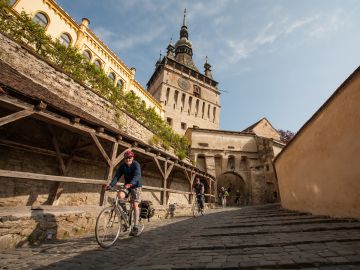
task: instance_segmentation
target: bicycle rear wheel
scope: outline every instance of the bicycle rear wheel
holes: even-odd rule
[[[111,207],[107,207],[102,210],[97,218],[95,230],[95,236],[97,241],[100,246],[104,248],[108,248],[114,244],[118,237],[120,232],[123,228],[123,220],[117,208]]]
[[[197,201],[195,201],[195,203],[193,205],[193,210],[192,208],[193,212],[193,216],[195,217],[197,217],[201,214],[201,210],[199,205]]]

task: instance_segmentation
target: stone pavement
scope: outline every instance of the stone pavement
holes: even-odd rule
[[[65,241],[49,242],[37,247],[26,247],[0,252],[0,269],[140,269],[281,269],[325,270],[346,269],[360,269],[360,221],[348,219],[333,219],[321,216],[316,216],[284,210],[277,205],[264,205],[255,207],[216,209],[208,211],[206,215],[198,218],[185,217],[146,223],[146,228],[140,237],[128,237],[118,240],[114,246],[106,250],[99,248],[93,236]]]

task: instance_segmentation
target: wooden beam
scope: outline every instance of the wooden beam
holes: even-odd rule
[[[120,153],[113,162],[114,167],[115,167],[123,160],[125,152],[129,149],[126,149]]]
[[[32,110],[25,109],[15,113],[9,114],[11,115],[5,116],[0,118],[0,126],[2,126],[4,125],[15,121],[26,117],[33,114],[35,112]]]
[[[106,152],[102,146],[96,135],[93,133],[91,132],[89,133],[95,143],[96,146],[100,153],[103,157],[109,166],[110,164],[111,166],[111,161]]]
[[[55,182],[77,183],[86,184],[91,184],[102,185],[106,182],[103,180],[98,180],[81,178],[50,175],[32,173],[26,172],[22,172],[6,170],[1,170],[0,168],[0,176],[2,177],[15,178],[24,179],[35,180],[39,180]]]
[[[175,164],[176,163],[172,163],[169,168],[167,168],[165,176],[165,178],[166,180],[169,176]]]
[[[65,175],[66,168],[61,154],[60,148],[58,142],[58,141],[55,134],[52,126],[48,125],[47,126],[51,135],[52,143],[56,153],[56,159],[57,159],[60,172],[61,175]]]
[[[165,179],[165,175],[156,156],[153,156],[153,159],[155,163],[157,166],[157,167],[163,178],[164,179]]]
[[[86,184],[103,185],[107,182],[104,180],[99,180],[80,178],[61,176],[49,175],[32,173],[26,172],[22,172],[6,170],[0,170],[0,177],[5,177],[0,179],[1,180],[5,178],[21,179],[34,180],[43,181],[56,182],[73,183]],[[163,191],[164,189],[160,187],[144,186],[141,188],[148,190]],[[186,194],[190,194],[191,192],[182,191],[170,189],[167,190],[170,192],[175,193]]]

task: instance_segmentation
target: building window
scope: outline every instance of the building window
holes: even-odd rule
[[[172,126],[173,122],[172,118],[167,117],[169,118],[166,119],[169,126]]]
[[[189,107],[188,105],[189,108],[188,109],[188,114],[189,116],[191,112],[192,102],[192,98],[190,95],[188,102]]]
[[[199,115],[198,114],[199,106],[199,100],[196,100],[195,112],[195,116]]]
[[[71,37],[68,33],[64,33],[60,36],[59,41],[60,43],[66,47],[70,46],[72,40]]]
[[[204,118],[205,104],[205,102],[203,102],[202,109],[202,118]]]
[[[216,114],[216,107],[214,107],[213,110],[213,121],[215,124]]]
[[[179,91],[178,93],[177,89],[174,93],[174,109],[175,109],[177,104],[178,98]]]
[[[207,115],[208,120],[210,120],[210,104],[208,104],[208,108]]]
[[[98,59],[97,58],[94,62],[95,66],[100,67],[101,69],[102,64],[100,60]]]
[[[82,54],[88,61],[91,61],[92,56],[91,55],[90,51],[86,50],[84,50]]]
[[[181,123],[181,129],[186,130],[187,126],[186,123],[182,122]]]
[[[185,93],[182,94],[181,103],[181,112],[184,107],[185,103],[185,97],[186,97]]]
[[[228,170],[232,170],[231,171],[235,170],[235,157],[233,156],[229,156],[228,159]]]
[[[34,17],[33,19],[34,21],[35,22],[40,25],[40,26],[45,27],[49,24],[49,20],[47,16],[48,15],[44,15],[46,14],[42,12],[38,12]]]
[[[194,86],[194,92],[193,93],[195,97],[199,97],[200,99],[201,95],[201,90],[199,86],[195,85]]]
[[[165,106],[166,104],[169,100],[170,90],[170,88],[167,88],[166,95]]]
[[[123,86],[123,81],[122,80],[118,80],[116,86],[119,90],[122,90]]]
[[[108,78],[109,78],[113,81],[115,81],[116,76],[115,75],[113,72],[110,72],[108,76]]]

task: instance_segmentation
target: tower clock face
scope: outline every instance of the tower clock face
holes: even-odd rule
[[[179,87],[184,90],[186,90],[186,91],[190,89],[190,85],[189,81],[181,77],[180,77],[177,82],[178,82]]]

